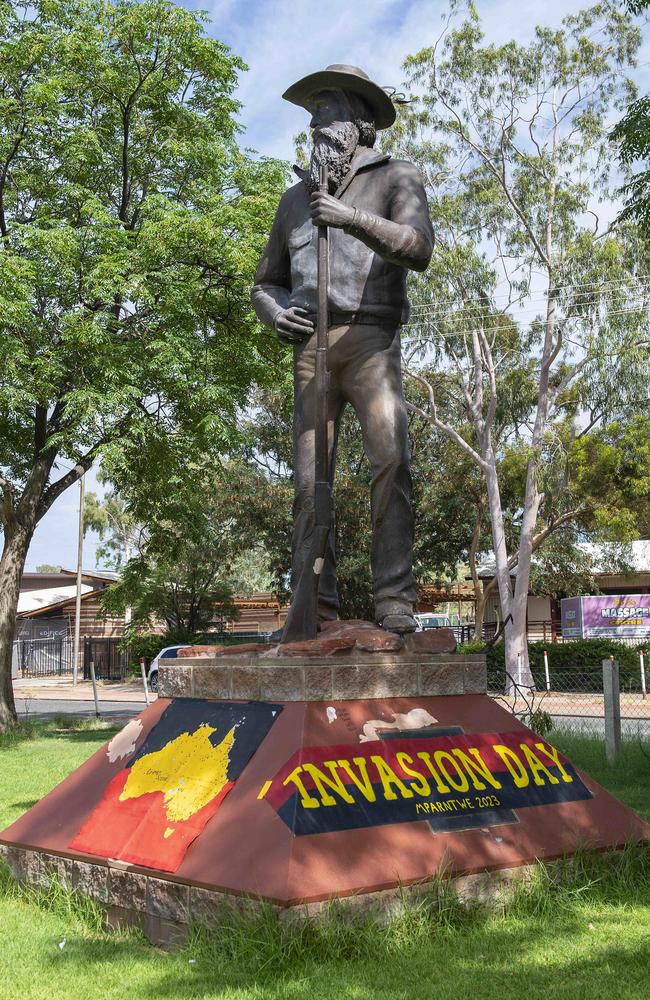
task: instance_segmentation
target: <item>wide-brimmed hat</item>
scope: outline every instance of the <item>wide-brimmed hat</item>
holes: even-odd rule
[[[314,94],[324,90],[339,89],[357,94],[363,98],[372,110],[377,130],[387,128],[395,122],[396,114],[394,105],[386,91],[371,80],[364,71],[357,67],[348,65],[333,64],[328,66],[324,70],[315,72],[303,78],[288,88],[282,96],[288,101],[309,110],[309,100]]]

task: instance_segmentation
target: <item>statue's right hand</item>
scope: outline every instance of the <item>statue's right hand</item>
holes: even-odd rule
[[[314,323],[307,318],[308,314],[304,308],[298,307],[290,307],[278,313],[273,324],[281,342],[292,344],[304,342],[314,331]]]

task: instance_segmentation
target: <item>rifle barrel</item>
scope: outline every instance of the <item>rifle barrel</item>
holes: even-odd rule
[[[316,356],[315,374],[315,484],[325,483],[329,485],[328,468],[328,407],[327,403],[328,387],[327,355],[328,343],[328,282],[329,278],[328,243],[328,227],[322,224],[318,229],[318,261],[317,279],[318,299]],[[325,194],[328,189],[327,165],[320,166],[319,190]]]
[[[288,642],[313,638],[317,635],[318,592],[321,572],[326,553],[332,519],[332,502],[329,478],[328,419],[328,279],[328,226],[320,225],[317,236],[317,287],[318,297],[316,343],[314,409],[314,507],[312,543],[294,590],[292,602],[285,624],[281,641]],[[323,164],[320,169],[319,190],[325,194],[328,190],[327,167]]]

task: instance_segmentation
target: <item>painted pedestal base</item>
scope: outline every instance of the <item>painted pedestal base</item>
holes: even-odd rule
[[[492,891],[506,880],[510,871],[573,853],[579,847],[602,849],[650,837],[650,828],[593,781],[576,770],[485,693],[485,667],[483,659],[446,656],[379,664],[373,656],[374,677],[363,660],[270,666],[236,663],[187,663],[166,675],[161,688],[176,699],[162,697],[143,713],[133,752],[137,754],[171,704],[177,717],[196,718],[197,698],[232,705],[239,699],[272,702],[279,710],[268,732],[217,809],[172,872],[78,852],[69,846],[102,801],[106,789],[126,765],[104,747],[0,836],[4,856],[17,877],[37,886],[54,871],[56,877],[105,904],[110,923],[137,923],[157,943],[174,944],[188,918],[217,924],[224,907],[256,907],[264,900],[280,913],[317,911],[331,898],[387,906],[409,886],[416,892],[441,871],[457,880],[460,894]],[[319,700],[305,700],[318,681],[322,688]]]

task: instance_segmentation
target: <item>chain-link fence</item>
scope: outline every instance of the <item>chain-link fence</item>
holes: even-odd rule
[[[570,668],[554,669],[545,654],[541,666],[533,665],[534,686],[524,685],[518,677],[513,678],[503,670],[492,669],[488,671],[489,693],[534,730],[562,729],[577,733],[604,735],[605,702],[603,688],[603,660]],[[650,697],[647,692],[645,652],[632,650],[619,661],[621,736],[650,739]]]
[[[604,734],[603,660],[613,655],[619,665],[621,728],[622,737],[638,737],[650,741],[650,664],[647,651],[638,638],[596,639],[584,640],[562,639],[559,621],[528,622],[527,633],[529,661],[534,683],[530,686],[522,683],[522,673],[510,678],[505,671],[503,641],[499,642],[488,654],[488,691],[525,722],[532,718],[538,730],[549,726],[578,733]],[[489,642],[497,630],[496,623],[488,622],[483,627],[483,638]]]

